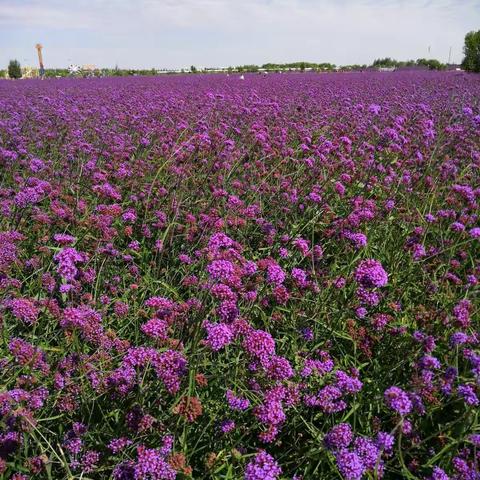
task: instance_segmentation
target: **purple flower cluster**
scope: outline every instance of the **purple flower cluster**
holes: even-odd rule
[[[214,324],[208,322],[204,322],[204,327],[207,332],[207,338],[204,342],[214,351],[218,351],[231,343],[233,339],[234,335],[230,326],[222,323]]]
[[[74,247],[66,247],[53,256],[58,265],[57,270],[58,274],[63,278],[69,282],[73,281],[78,274],[78,270],[76,266],[77,263],[86,262],[86,255],[77,251]]]
[[[245,470],[244,480],[277,480],[282,471],[275,459],[265,451],[260,451],[254,458],[253,460],[249,462]]]
[[[362,286],[366,288],[377,288],[386,286],[388,282],[388,275],[382,266],[381,263],[376,260],[372,259],[362,260],[358,266],[355,272],[355,280]]]
[[[3,303],[10,308],[14,317],[29,325],[35,324],[38,318],[39,311],[35,304],[32,300],[24,298],[16,298]]]
[[[380,478],[383,476],[384,466],[382,455],[387,455],[391,453],[394,440],[393,436],[385,432],[379,432],[375,439],[359,436],[355,437],[350,425],[346,423],[335,425],[325,437],[325,446],[334,454],[338,470],[345,479],[356,480],[362,479],[366,472],[375,473]]]
[[[389,408],[394,410],[401,415],[404,416],[410,413],[412,409],[412,403],[407,393],[400,388],[395,386],[393,386],[384,391],[384,396],[385,402]]]
[[[348,479],[412,476],[437,480],[471,480],[478,477],[480,363],[478,323],[480,278],[479,221],[480,118],[478,78],[461,72],[397,72],[389,74],[366,72],[250,75],[169,75],[129,78],[0,80],[0,377],[0,478],[74,477],[125,480],[189,478],[305,479],[338,476]]]
[[[175,480],[176,476],[175,470],[167,463],[164,452],[160,449],[150,449],[142,447],[138,447],[137,452],[137,461],[134,467],[134,476],[135,480]]]
[[[227,400],[229,407],[233,410],[237,410],[241,411],[245,410],[250,406],[250,402],[249,400],[245,398],[241,398],[235,395],[231,390],[227,390],[226,395]]]

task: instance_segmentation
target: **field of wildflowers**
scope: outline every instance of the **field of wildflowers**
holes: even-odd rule
[[[461,73],[311,74],[233,77],[219,76],[0,82],[0,477],[6,479],[98,479],[133,480],[212,479],[237,480],[385,479],[474,480],[480,478],[480,321],[480,77]]]

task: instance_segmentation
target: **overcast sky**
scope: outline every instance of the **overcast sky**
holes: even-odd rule
[[[72,63],[127,68],[203,66],[224,66],[254,63],[301,61],[330,62],[338,64],[371,63],[375,58],[389,56],[399,59],[426,57],[447,61],[452,46],[452,61],[461,62],[463,41],[466,32],[480,28],[480,0],[0,0],[0,67],[4,69],[10,58],[17,58],[24,66],[37,64],[35,43],[40,42],[44,45],[44,62],[46,67],[62,67]]]

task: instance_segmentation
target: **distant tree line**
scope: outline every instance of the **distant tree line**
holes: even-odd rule
[[[373,62],[372,66],[378,68],[397,68],[420,67],[425,67],[431,70],[444,70],[448,66],[435,59],[427,59],[423,58],[415,60],[398,61],[389,57],[385,58],[377,59]]]
[[[297,70],[304,71],[308,69],[313,70],[335,70],[337,65],[325,62],[321,63],[316,63],[301,61],[303,62],[299,62],[287,63],[281,64],[269,63],[262,65],[262,68],[269,70],[285,70],[292,69]]]
[[[157,69],[121,69],[116,67],[114,68],[91,69],[85,70],[79,69],[79,71],[73,74],[68,68],[49,68],[45,69],[44,77],[49,78],[55,78],[72,76],[79,77],[107,77],[116,76],[120,77],[131,76],[143,76],[156,75],[159,73]],[[0,70],[0,78],[6,78],[7,76],[10,78],[17,79],[22,78],[22,69],[20,63],[16,60],[11,60],[7,69],[5,70]]]
[[[288,63],[267,63],[260,66],[252,64],[220,69],[210,68],[200,69],[193,65],[188,68],[174,71],[151,69],[122,69],[118,67],[93,70],[80,70],[74,76],[145,76],[170,73],[205,73],[225,71],[242,73],[247,72],[257,73],[261,72],[300,71],[327,71],[342,70],[353,71],[383,68],[427,68],[431,70],[445,70],[448,66],[435,59],[428,59],[422,58],[415,60],[398,61],[389,57],[375,59],[371,66],[354,64],[338,67],[334,64],[326,62],[316,63],[303,61]],[[472,72],[480,72],[480,30],[467,33],[465,39],[464,52],[465,56],[461,65],[464,70]],[[0,78],[7,77],[17,79],[22,77],[22,71],[20,63],[16,60],[11,60],[6,70],[0,70]],[[45,69],[45,76],[50,78],[71,76],[69,69],[63,69]]]

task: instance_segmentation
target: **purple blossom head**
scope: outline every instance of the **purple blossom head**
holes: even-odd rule
[[[480,448],[480,434],[470,434],[468,438],[469,442],[470,442],[478,448]]]
[[[325,437],[325,443],[327,447],[332,450],[336,450],[346,448],[350,445],[353,440],[353,432],[349,423],[342,423],[333,427],[328,433]]]
[[[246,466],[244,477],[245,480],[277,480],[282,471],[282,470],[273,457],[264,451],[260,451]]]
[[[56,242],[62,245],[72,245],[76,242],[76,238],[74,236],[67,234],[62,233],[60,234],[55,234],[53,238],[54,238],[55,242]]]
[[[434,369],[438,369],[442,366],[440,362],[437,358],[430,355],[425,355],[420,359],[419,364],[420,368],[431,370]]]
[[[211,252],[217,253],[223,249],[228,248],[233,246],[235,242],[229,237],[223,233],[216,233],[211,236],[208,243],[208,247]]]
[[[234,321],[239,315],[239,310],[237,304],[235,300],[223,300],[217,308],[216,311],[217,314],[222,321],[230,323]]]
[[[434,467],[431,478],[431,480],[450,480],[450,477],[446,474],[444,470],[437,466],[435,467]]]
[[[268,265],[267,270],[267,281],[270,283],[278,285],[282,284],[285,281],[286,275],[282,268],[278,265],[274,263],[272,263]]]
[[[35,304],[32,300],[24,298],[16,298],[5,302],[5,305],[10,308],[14,317],[29,325],[36,324],[39,313],[39,311]]]
[[[159,480],[174,480],[177,476],[176,472],[168,463],[164,453],[159,449],[150,449],[143,447],[138,447],[137,452],[137,460],[134,469],[135,480],[148,480],[152,479]]]
[[[467,299],[463,299],[453,308],[453,313],[459,325],[463,328],[467,328],[470,324],[470,313],[472,306],[471,302]]]
[[[226,324],[220,323],[215,324],[208,322],[204,322],[204,327],[207,332],[207,339],[205,340],[205,344],[214,351],[218,351],[230,344],[233,339],[234,335],[232,330],[230,326]]]
[[[302,329],[301,329],[300,333],[305,341],[312,341],[314,338],[314,333],[312,329],[307,327],[306,327]]]
[[[461,345],[469,342],[469,336],[463,332],[456,332],[450,336],[450,343],[453,347]]]
[[[379,304],[381,300],[381,296],[379,292],[375,290],[363,287],[358,287],[356,293],[358,298],[361,303],[368,306],[375,306]]]
[[[120,452],[127,447],[132,444],[132,440],[129,439],[124,437],[120,437],[111,440],[108,445],[108,448],[114,453],[118,453]]]
[[[361,319],[365,318],[368,312],[368,310],[364,307],[357,307],[355,311],[357,317]]]
[[[243,272],[244,274],[249,276],[254,275],[257,271],[258,268],[256,263],[252,261],[248,261],[244,264],[243,268]]]
[[[220,425],[220,430],[225,434],[229,433],[235,429],[235,425],[236,426],[234,421],[230,419],[228,419],[223,421],[222,421]]]
[[[406,392],[396,386],[392,386],[385,391],[384,394],[385,403],[386,403],[388,407],[394,410],[401,415],[404,416],[411,412],[412,408],[412,404]]]
[[[361,381],[357,378],[349,375],[340,369],[335,372],[336,382],[336,386],[345,394],[352,394],[352,395],[357,393],[361,390],[363,385]]]
[[[462,397],[465,403],[470,406],[479,406],[480,402],[477,395],[475,390],[476,390],[474,386],[470,385],[460,385],[458,388],[458,392],[460,397]]]
[[[145,323],[141,328],[142,332],[148,336],[157,340],[161,340],[163,341],[167,339],[168,335],[168,324],[165,320],[154,318]]]
[[[376,443],[377,447],[386,453],[390,453],[392,451],[395,441],[395,439],[393,435],[389,433],[385,432],[379,432],[376,439]]]
[[[256,358],[261,361],[267,361],[270,357],[274,355],[275,351],[275,342],[273,338],[269,333],[262,330],[252,330],[247,333],[244,340],[243,345],[246,350],[252,357]]]
[[[229,390],[227,390],[226,395],[227,401],[230,409],[235,410],[241,411],[245,410],[250,406],[250,402],[248,399],[239,397],[235,395],[233,391]]]
[[[353,243],[353,244],[357,250],[366,246],[368,242],[368,239],[366,235],[360,232],[356,232],[344,231],[343,236]]]
[[[360,457],[354,452],[344,449],[342,449],[335,454],[338,469],[345,480],[360,480],[365,472],[365,466],[362,461]]]
[[[234,265],[230,261],[224,260],[214,260],[207,266],[207,270],[211,278],[215,280],[227,281],[234,275],[235,269]]]
[[[114,480],[135,480],[135,462],[127,460],[120,463],[116,465],[113,471],[112,475]]]
[[[58,274],[68,281],[73,281],[78,273],[78,269],[76,268],[76,264],[82,262],[86,262],[86,254],[78,252],[75,248],[71,247],[65,247],[54,256],[54,259],[58,264],[57,270]]]
[[[357,268],[355,272],[355,280],[362,286],[366,288],[374,288],[383,287],[387,285],[388,281],[388,275],[386,271],[382,267],[381,263],[376,260],[372,259],[368,259],[362,261]]]
[[[291,273],[292,277],[297,283],[300,286],[305,286],[307,283],[307,274],[303,269],[297,268],[293,268]]]
[[[353,449],[357,455],[361,458],[363,464],[367,470],[373,471],[380,459],[380,451],[378,447],[371,439],[364,437],[357,437],[354,442]]]

